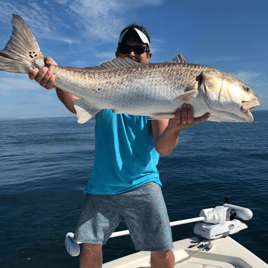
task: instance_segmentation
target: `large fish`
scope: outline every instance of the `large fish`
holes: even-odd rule
[[[84,123],[103,109],[109,109],[116,113],[122,113],[134,115],[146,115],[153,119],[159,120],[174,117],[174,111],[184,103],[188,103],[193,106],[195,118],[201,116],[207,112],[211,114],[208,120],[212,121],[241,122],[253,122],[253,117],[250,111],[260,105],[257,96],[247,85],[228,73],[206,66],[186,63],[182,56],[177,56],[172,62],[140,64],[129,59],[116,58],[97,67],[85,68],[63,67],[54,65],[50,66],[57,78],[55,86],[80,98],[74,101],[79,123]],[[34,68],[40,69],[44,66],[44,57],[32,33],[25,22],[20,16],[13,14],[12,22],[13,30],[11,38],[4,49],[0,53],[0,70],[6,72],[27,73]]]

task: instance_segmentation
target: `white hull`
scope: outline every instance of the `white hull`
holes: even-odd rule
[[[199,240],[195,237],[174,242],[174,247],[173,251],[175,256],[175,267],[186,268],[236,268],[268,268],[268,265],[248,250],[228,236],[227,237],[214,240],[211,240],[211,248],[208,252],[203,248],[198,248],[197,246],[190,248],[188,247],[195,244],[193,243]],[[139,252],[104,264],[102,268],[150,268],[150,252]],[[207,246],[209,243],[206,239],[205,242],[199,243]]]

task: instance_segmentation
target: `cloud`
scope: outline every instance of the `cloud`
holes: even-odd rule
[[[30,26],[31,30],[35,33],[36,31],[37,33],[41,31],[43,36],[48,36],[52,33],[49,26],[50,24],[47,19],[48,19],[47,11],[40,7],[37,3],[33,2],[31,4],[25,0],[25,4],[18,4],[16,5],[9,2],[3,2],[1,3],[0,14],[0,21],[7,23],[10,23],[12,13],[13,14],[18,14],[23,17]]]
[[[241,71],[233,75],[235,76],[242,81],[247,84],[251,84],[256,80],[254,79],[262,75],[262,73],[256,72]]]
[[[236,56],[230,56],[232,57],[228,57],[212,58],[204,58],[200,60],[203,62],[209,63],[216,62],[231,61],[235,61],[240,59],[242,57]]]
[[[40,90],[40,86],[34,81],[29,80],[29,79],[27,76],[23,77],[20,75],[11,74],[7,77],[6,77],[2,75],[2,77],[0,77],[0,95],[4,95],[5,96],[10,95],[14,92],[22,90],[26,91],[35,90]]]
[[[40,103],[44,104],[45,102],[52,103],[56,100],[57,103],[58,101],[59,100],[55,99],[56,98],[50,95],[52,94],[47,94],[46,95],[47,91],[40,91],[40,94],[36,94],[34,97],[35,103],[39,103],[42,104]],[[53,106],[54,108],[54,105]]]
[[[259,98],[260,103],[261,105],[260,104],[260,109],[265,110],[267,110],[268,108],[268,98],[267,94],[261,93],[259,94],[257,94]]]
[[[121,13],[123,13],[127,10],[123,1],[103,0],[93,0],[89,1],[85,0],[76,0],[69,6],[70,10],[76,15],[79,26],[84,29],[86,35],[92,39],[98,40],[109,41],[113,40],[118,37],[119,32],[125,23],[125,19],[122,17]]]
[[[17,102],[16,104],[23,105],[32,105],[33,103],[32,102],[22,101],[21,102]]]
[[[0,7],[0,21],[7,25],[11,26],[11,22],[12,14],[16,14],[20,15],[24,19],[35,36],[41,37],[47,39],[55,40],[64,42],[70,44],[76,43],[78,41],[62,36],[63,30],[59,31],[59,28],[63,28],[68,29],[73,26],[65,23],[65,22],[55,15],[51,16],[50,9],[40,5],[40,2],[34,2],[26,0],[22,3],[16,5],[8,2],[0,2],[1,6]]]
[[[0,96],[9,96],[10,95],[9,92],[1,91],[1,88],[0,91]]]
[[[9,2],[0,1],[0,21],[6,24],[10,24],[11,15],[14,13],[18,14],[24,18],[35,35],[38,35],[48,39],[56,39],[71,44],[76,41],[62,35],[70,31],[74,32],[73,28],[80,30],[75,32],[80,38],[84,38],[85,36],[91,40],[113,41],[118,38],[119,33],[128,22],[126,14],[130,11],[146,6],[157,5],[162,4],[164,0],[146,0],[142,1],[126,0],[62,0],[46,1],[42,2],[29,0],[22,1],[18,0],[16,4]]]
[[[78,40],[74,40],[69,38],[55,38],[55,40],[59,40],[66,43],[70,45],[77,43],[78,43]]]
[[[115,52],[104,52],[100,53],[94,54],[96,55],[94,56],[102,60],[100,61],[98,61],[98,60],[91,64],[91,66],[97,66],[103,63],[103,62],[110,61],[115,58]],[[73,67],[74,66],[75,66],[79,68],[89,67],[89,62],[84,60],[76,60],[71,63]]]
[[[115,51],[111,52],[105,52],[96,54],[96,57],[103,59],[111,60],[115,58]]]
[[[235,61],[240,59],[240,57],[238,56],[234,56],[232,57],[215,58],[214,61],[214,62],[227,61]]]
[[[72,61],[72,65],[77,66],[75,67],[81,68],[86,67],[88,63],[87,61],[78,60],[73,62]]]

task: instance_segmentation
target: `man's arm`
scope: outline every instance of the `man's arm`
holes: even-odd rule
[[[175,113],[175,118],[158,121],[159,120],[152,120],[152,129],[154,140],[154,144],[157,151],[161,156],[166,156],[170,154],[174,149],[177,145],[179,141],[179,136],[180,130],[186,128],[195,124],[204,122],[208,119],[210,114],[207,113],[201,117],[195,118],[193,116],[193,109],[191,105],[187,104],[183,104],[181,108],[177,109]]]
[[[58,97],[69,111],[76,114],[76,111],[74,105],[74,100],[79,98],[75,96],[68,93],[64,91],[59,88],[56,88],[57,95]]]
[[[63,103],[70,112],[75,113],[76,113],[76,111],[74,107],[74,100],[78,98],[54,86],[56,79],[55,74],[54,76],[53,71],[45,67],[40,70],[36,69],[34,69],[29,73],[29,77],[31,80],[35,80],[43,87],[47,89],[56,88],[57,95],[58,97]],[[51,58],[46,56],[45,61],[45,62],[47,66],[56,65],[55,61]]]

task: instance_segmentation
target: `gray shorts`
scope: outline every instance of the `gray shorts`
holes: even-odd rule
[[[75,233],[75,239],[80,242],[91,244],[105,244],[122,219],[125,221],[136,250],[143,251],[165,251],[173,248],[171,229],[166,207],[160,186],[154,182],[150,182],[139,187],[131,191],[125,193],[114,195],[100,195],[88,194],[86,195],[83,207],[77,226]]]

